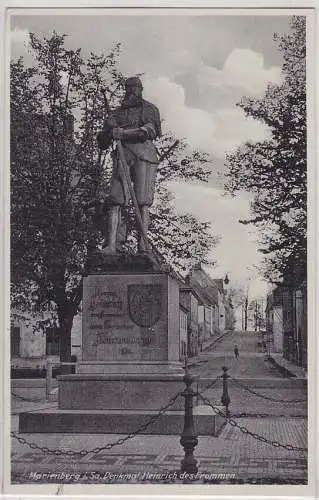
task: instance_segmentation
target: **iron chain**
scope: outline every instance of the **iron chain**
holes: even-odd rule
[[[238,385],[248,392],[249,392],[263,399],[278,403],[290,404],[301,403],[305,403],[308,401],[303,399],[287,400],[278,400],[274,398],[261,394],[240,383],[237,379],[236,379],[232,377],[230,378],[235,381]]]
[[[21,396],[11,391],[11,395],[18,399],[29,402],[44,402],[45,400],[45,398],[39,399],[32,399]]]
[[[219,408],[214,405],[206,398],[200,394],[198,394],[200,398],[216,412],[221,416],[225,418],[230,425],[237,428],[244,434],[249,435],[255,439],[262,442],[266,443],[278,448],[283,448],[289,451],[307,452],[306,448],[297,447],[290,444],[284,444],[280,443],[276,440],[270,440],[258,434],[251,431],[244,426],[240,424],[230,417],[226,416],[226,414],[222,412]]]
[[[158,413],[149,418],[140,428],[124,437],[119,439],[115,442],[109,443],[104,446],[95,448],[91,450],[83,450],[75,451],[71,450],[51,449],[45,446],[40,446],[35,443],[29,442],[24,438],[20,436],[16,433],[12,431],[10,434],[12,438],[18,440],[21,444],[25,444],[32,449],[36,449],[42,451],[42,452],[59,456],[63,455],[72,457],[73,456],[79,456],[83,457],[91,453],[95,454],[100,452],[104,450],[108,450],[116,446],[121,445],[126,441],[134,437],[144,431],[147,427],[158,419],[167,409],[173,405],[181,393],[179,392],[169,400],[169,401],[166,405],[161,407]]]
[[[205,386],[203,390],[205,391],[211,388],[215,385],[217,381],[221,379],[221,376],[217,376],[215,379],[206,386]]]
[[[299,418],[303,417],[303,415],[297,414],[291,414],[289,415],[285,414],[281,414],[265,413],[255,413],[251,412],[251,413],[244,412],[236,413],[233,410],[232,415],[232,416],[236,418],[267,418],[271,417],[280,418],[287,418],[288,415],[291,418]]]

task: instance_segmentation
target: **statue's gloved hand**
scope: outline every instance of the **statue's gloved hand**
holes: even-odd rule
[[[140,130],[144,131],[147,136],[147,139],[151,139],[151,140],[155,139],[156,135],[156,133],[154,125],[152,123],[148,123],[144,125],[140,128]]]
[[[114,139],[118,140],[122,140],[125,136],[125,132],[123,128],[118,127],[114,127],[112,132],[113,138]]]

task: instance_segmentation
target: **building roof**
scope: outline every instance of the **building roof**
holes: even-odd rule
[[[202,301],[202,300],[198,293],[194,287],[190,285],[181,285],[180,288],[180,292],[183,293],[191,293],[197,300],[197,301],[201,303]]]
[[[223,293],[225,292],[224,287],[224,280],[222,279],[214,279],[213,281],[215,282],[221,292]]]
[[[203,304],[212,305],[218,305],[218,293],[221,291],[216,283],[203,269],[197,266],[189,273],[186,280],[195,291],[200,298]]]

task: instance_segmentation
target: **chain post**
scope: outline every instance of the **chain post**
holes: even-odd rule
[[[50,395],[52,391],[52,382],[53,366],[52,362],[49,360],[47,361],[46,380],[46,400],[48,400],[50,399]]]
[[[196,395],[192,388],[193,379],[189,374],[187,362],[187,357],[185,357],[185,374],[183,380],[185,383],[186,387],[181,394],[185,399],[184,427],[181,436],[180,443],[184,449],[185,455],[181,463],[181,472],[196,473],[198,472],[197,462],[193,455],[194,449],[197,445],[198,441],[194,423],[193,408],[193,399]]]
[[[228,367],[224,366],[222,368],[223,372],[222,376],[223,380],[223,391],[221,399],[221,403],[225,406],[226,410],[226,417],[230,417],[229,406],[230,402],[231,402],[228,391],[228,378],[230,377],[227,372],[228,371]]]

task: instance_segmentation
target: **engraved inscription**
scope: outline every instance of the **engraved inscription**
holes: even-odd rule
[[[122,315],[125,313],[124,308],[124,298],[113,291],[107,291],[100,288],[96,286],[93,289],[90,298],[88,309],[91,319],[96,319],[101,320],[106,317],[111,316]]]
[[[97,333],[96,340],[97,345],[106,344],[133,344],[148,345],[152,344],[152,338],[150,337],[140,338],[142,337],[122,337],[110,336],[106,334]]]
[[[126,347],[121,348],[120,350],[120,354],[123,355],[132,354],[132,350],[128,347],[124,346]]]

